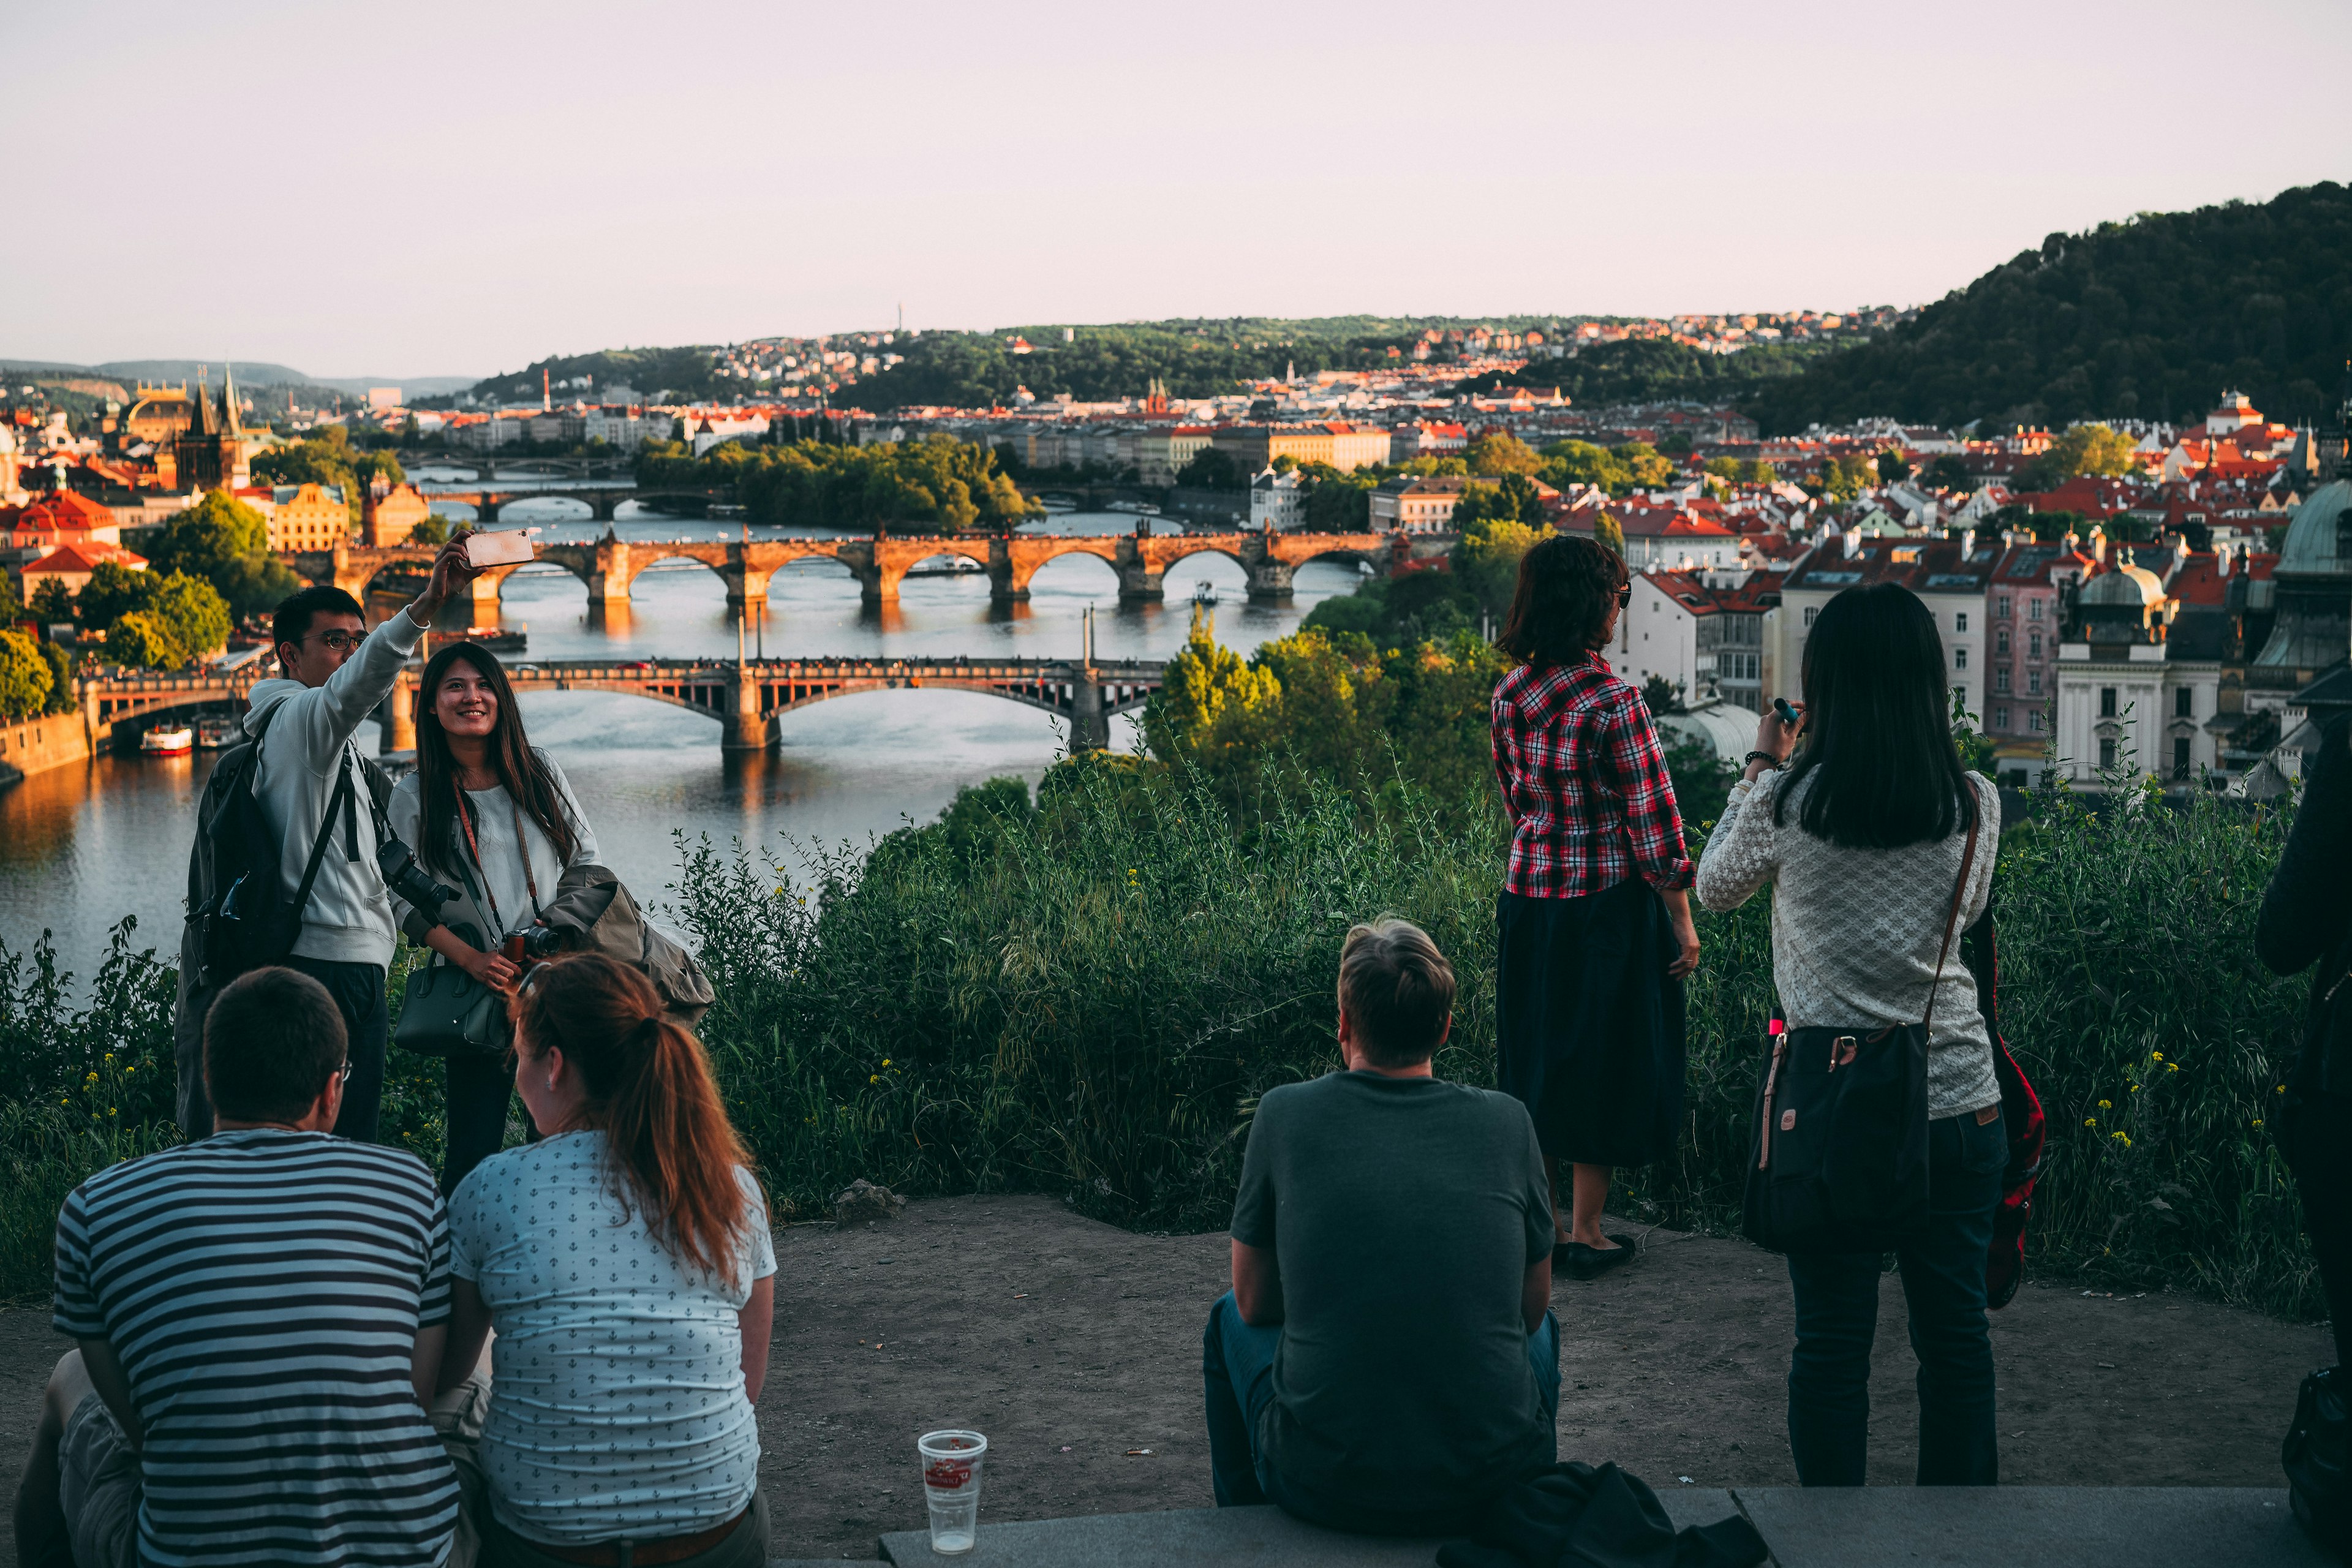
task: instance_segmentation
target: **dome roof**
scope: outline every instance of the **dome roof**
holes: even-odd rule
[[[2135,610],[2144,610],[2165,598],[2161,581],[2152,572],[2126,561],[2092,578],[2082,591],[2078,603],[2084,605],[2127,606]]]
[[[2280,573],[2332,574],[2352,574],[2352,563],[2338,556],[2338,517],[2352,507],[2352,482],[2340,478],[2325,484],[2310,495],[2296,510],[2275,570]]]

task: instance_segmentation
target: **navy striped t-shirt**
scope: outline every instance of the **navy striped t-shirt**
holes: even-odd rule
[[[54,1323],[66,1335],[109,1341],[121,1362],[143,1431],[141,1559],[152,1564],[355,1564],[434,1568],[447,1552],[459,1500],[455,1474],[411,1386],[416,1331],[449,1318],[446,1214],[429,1171],[412,1154],[312,1132],[237,1130],[110,1168],[87,1179],[64,1203],[58,1224]]]

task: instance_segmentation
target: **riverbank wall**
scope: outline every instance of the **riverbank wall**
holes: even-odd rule
[[[0,786],[14,784],[30,773],[89,758],[90,751],[84,716],[79,711],[49,715],[0,727]]]

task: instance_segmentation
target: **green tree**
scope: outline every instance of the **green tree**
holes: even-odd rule
[[[1534,475],[1542,470],[1545,458],[1507,432],[1490,429],[1470,442],[1465,452],[1465,461],[1470,472],[1481,475]]]
[[[1875,460],[1877,476],[1884,482],[1897,482],[1908,477],[1911,472],[1909,461],[1900,449],[1890,447],[1879,453]]]
[[[152,607],[163,579],[152,570],[135,571],[111,561],[99,563],[73,601],[77,617],[83,630],[100,636],[125,613]]]
[[[1629,489],[1651,489],[1669,484],[1674,476],[1674,463],[1645,443],[1631,442],[1614,449],[1613,457],[1626,474]]]
[[[1613,516],[1604,512],[1595,521],[1594,535],[1597,542],[1623,558],[1626,548],[1622,525]]]
[[[53,713],[69,711],[75,707],[77,699],[73,679],[73,662],[65,647],[56,642],[42,640],[37,645],[37,650],[48,667],[51,676],[51,685],[46,710]]]
[[[209,491],[194,505],[166,521],[146,546],[152,572],[183,572],[211,583],[238,618],[266,612],[300,586],[299,579],[268,550],[268,524],[263,515],[220,490]]]
[[[0,630],[0,718],[17,720],[35,716],[47,710],[54,683],[51,668],[31,638],[13,630]]]
[[[1965,462],[1958,454],[1945,453],[1937,456],[1928,464],[1924,473],[1924,480],[1931,488],[1944,491],[1973,490],[1974,479]]]
[[[227,603],[208,581],[181,573],[172,573],[162,579],[152,600],[151,612],[164,625],[179,646],[189,655],[200,656],[222,649],[234,625]]]
[[[17,593],[15,582],[0,573],[0,629],[12,629],[20,622],[27,618],[27,612]]]
[[[1687,430],[1677,429],[1668,433],[1657,444],[1657,450],[1664,455],[1676,458],[1688,457],[1694,450],[1696,443]]]
[[[186,661],[186,653],[174,638],[170,627],[159,616],[148,611],[131,611],[115,621],[105,635],[105,651],[109,661],[123,667],[164,669],[176,668]]]
[[[1279,699],[1279,684],[1271,671],[1252,668],[1216,640],[1213,613],[1195,605],[1188,641],[1165,666],[1161,688],[1146,704],[1144,728],[1148,747],[1162,758],[1192,753],[1213,743],[1220,725],[1230,726],[1264,713]]]
[[[448,542],[450,532],[448,520],[440,513],[432,513],[412,526],[408,542],[413,544],[438,546]]]
[[[2130,437],[2103,424],[2093,423],[2074,425],[2060,435],[2053,444],[2052,455],[2055,456],[2067,478],[2081,476],[2118,477],[2135,471],[2138,466],[2135,444]]]
[[[45,629],[49,626],[72,624],[77,615],[74,595],[60,579],[46,578],[36,591],[26,612],[36,623]]]

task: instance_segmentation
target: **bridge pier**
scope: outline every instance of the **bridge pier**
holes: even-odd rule
[[[487,489],[475,500],[477,517],[475,526],[483,528],[496,522],[506,498],[491,494]]]
[[[615,519],[619,501],[625,498],[607,491],[594,491],[586,496],[592,507],[593,520],[610,521]]]
[[[1247,597],[1253,603],[1282,603],[1290,601],[1294,595],[1295,566],[1271,558],[1252,564],[1248,570]]]
[[[757,676],[740,665],[727,678],[722,720],[722,751],[763,751],[772,740],[772,724],[762,707],[762,683]]]
[[[1110,743],[1110,716],[1106,710],[1103,690],[1091,668],[1083,668],[1075,688],[1069,745],[1073,753],[1089,751],[1107,750]]]
[[[1139,558],[1135,562],[1119,563],[1119,598],[1121,603],[1155,602],[1163,600],[1165,570]]]
[[[772,572],[756,570],[736,561],[731,562],[720,571],[726,588],[726,601],[730,609],[750,615],[757,615],[765,603]],[[739,548],[730,548],[730,555],[740,554]]]
[[[1009,539],[1001,536],[991,541],[987,569],[990,579],[992,603],[1001,605],[1027,601],[1031,596],[1028,578],[1019,574],[1013,561]]]
[[[380,726],[380,754],[415,751],[417,742],[415,718],[416,689],[406,670],[403,670],[395,679],[375,714]]]

